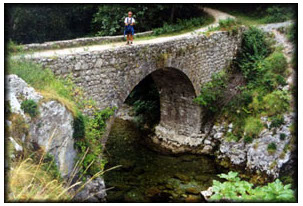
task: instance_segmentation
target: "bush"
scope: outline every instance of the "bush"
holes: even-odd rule
[[[284,117],[281,115],[275,115],[277,116],[273,116],[271,119],[270,129],[271,128],[277,128],[283,124],[284,122]]]
[[[74,118],[73,125],[74,130],[73,137],[74,138],[76,139],[85,137],[85,125],[84,116],[79,112],[77,116]]]
[[[288,91],[284,90],[276,90],[271,93],[266,95],[263,99],[264,104],[263,107],[265,112],[270,116],[279,114],[283,114],[284,112],[288,111],[290,104],[291,97]]]
[[[244,75],[244,77],[248,80],[253,80],[255,79],[262,74],[265,68],[264,67],[264,62],[262,61],[270,52],[270,43],[266,40],[266,36],[264,32],[261,30],[255,27],[250,27],[248,30],[243,33],[242,45],[241,50],[238,57],[237,58],[238,65],[242,71]]]
[[[286,134],[284,133],[280,133],[280,140],[285,140],[286,136]]]
[[[251,136],[245,135],[244,138],[244,142],[247,143],[252,143],[253,142],[253,138]]]
[[[84,129],[85,127],[85,136],[81,136],[78,134],[75,135],[78,137],[75,144],[79,151],[78,157],[81,158],[84,156],[84,159],[80,171],[84,175],[88,174],[93,175],[103,170],[105,165],[106,161],[105,159],[101,157],[102,153],[102,138],[104,133],[106,129],[106,121],[113,115],[116,108],[106,108],[106,109],[98,111],[94,113],[93,117],[85,119],[86,118],[81,118],[80,123],[84,119],[85,124]],[[87,151],[87,155],[85,157],[84,155]]]
[[[284,90],[274,90],[274,91],[264,96],[254,96],[253,101],[249,106],[250,109],[253,109],[254,113],[261,113],[264,115],[272,116],[275,115],[282,114],[287,111],[289,110],[291,96],[290,96],[288,91]]]
[[[267,60],[267,67],[274,72],[274,73],[283,75],[285,72],[287,68],[287,61],[283,53],[281,52],[275,52],[270,55],[270,56],[265,59],[266,62]]]
[[[247,135],[253,137],[257,137],[264,127],[260,119],[255,117],[248,117],[245,121],[245,125],[244,130],[246,134]]]
[[[287,84],[287,83],[284,77],[280,75],[277,75],[276,77],[276,81],[279,85],[284,86],[288,85]]]
[[[297,25],[293,24],[291,26],[287,28],[287,36],[288,40],[294,44],[296,44],[297,38]]]
[[[264,20],[265,23],[269,23],[280,22],[286,21],[292,18],[293,18],[294,11],[292,7],[283,6],[279,5],[275,5],[268,7],[266,10],[266,16]]]
[[[210,17],[206,16],[202,17],[200,17],[189,19],[178,19],[176,24],[172,24],[165,22],[163,26],[163,27],[153,29],[153,35],[169,34],[172,33],[179,32],[183,30],[194,29],[192,28],[201,27],[207,24],[212,20]]]
[[[219,111],[218,102],[223,96],[224,95],[224,91],[227,85],[227,79],[228,81],[227,74],[224,72],[220,72],[212,75],[212,80],[201,87],[201,91],[199,96],[194,99],[194,102],[198,103],[200,105],[204,108],[211,111],[211,112],[215,112]]]
[[[230,142],[233,141],[238,141],[240,138],[232,133],[230,132],[228,132],[225,136],[226,140]]]
[[[37,116],[39,113],[38,107],[37,103],[33,100],[31,99],[30,99],[23,101],[21,104],[21,108],[25,113],[29,114],[32,118]]]
[[[228,180],[222,183],[216,180],[213,180],[213,186],[212,186],[214,194],[210,198],[211,201],[218,201],[223,200],[221,201],[244,202],[293,202],[296,200],[295,197],[294,192],[291,188],[290,184],[284,186],[280,180],[278,179],[271,183],[269,183],[265,186],[258,186],[256,187],[252,184],[246,181],[241,180],[238,176],[238,173],[230,171],[228,174],[222,174],[218,175],[219,177]]]
[[[277,147],[275,143],[273,141],[272,143],[268,144],[267,151],[270,153],[274,153],[276,151]]]

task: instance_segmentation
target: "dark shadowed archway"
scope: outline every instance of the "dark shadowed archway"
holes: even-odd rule
[[[194,88],[191,82],[187,76],[181,71],[177,69],[173,68],[164,68],[155,71],[151,74],[155,83],[156,83],[160,96],[160,126],[177,135],[182,135],[189,136],[193,133],[199,133],[200,127],[200,107],[194,103],[193,104],[193,99],[196,97]]]
[[[190,140],[191,137],[196,137],[200,132],[200,119],[201,111],[200,107],[193,102],[193,100],[196,96],[194,88],[192,83],[185,73],[178,69],[167,67],[165,68],[157,69],[143,79],[133,90],[125,101],[127,103],[131,100],[133,103],[137,101],[142,101],[143,109],[144,110],[144,105],[152,105],[146,107],[145,111],[141,111],[147,117],[147,121],[151,118],[158,118],[158,121],[152,121],[157,123],[155,130],[155,134],[151,139],[165,150],[178,153],[186,150],[182,146],[177,149],[172,147],[178,145],[182,145]],[[136,95],[136,99],[132,99],[134,94]],[[154,87],[156,87],[156,96],[155,94]],[[153,108],[153,110],[149,110],[149,108]]]

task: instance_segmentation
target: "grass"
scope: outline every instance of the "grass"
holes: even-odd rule
[[[50,69],[44,68],[40,65],[23,59],[18,60],[8,57],[7,62],[7,68],[6,72],[9,74],[15,74],[21,78],[31,86],[41,93],[44,97],[43,101],[51,100],[55,100],[61,103],[72,113],[74,117],[78,115],[77,114],[79,109],[87,108],[91,108],[95,107],[95,103],[91,100],[84,97],[83,90],[74,84],[71,75],[64,79],[56,77]]]
[[[65,188],[63,182],[59,181],[61,180],[53,179],[49,173],[41,168],[42,164],[38,164],[34,163],[32,159],[29,158],[21,161],[13,162],[10,166],[12,167],[8,173],[8,193],[7,202],[22,202],[57,201],[67,201],[71,200],[72,196],[68,193],[68,189]]]
[[[6,160],[10,167],[5,171],[6,201],[9,202],[69,202],[73,200],[74,196],[78,193],[88,184],[94,179],[108,171],[120,167],[119,165],[108,169],[109,170],[101,170],[93,174],[91,178],[81,182],[83,174],[79,173],[82,167],[84,161],[88,153],[89,147],[83,154],[75,164],[73,170],[69,172],[69,177],[63,179],[60,174],[57,166],[54,161],[54,157],[48,153],[42,148],[35,149],[31,146],[20,141],[19,142],[20,136],[14,136],[14,139],[18,141],[23,147],[23,150],[16,153],[11,143],[7,142]],[[48,145],[52,142],[55,132],[51,136],[48,141]],[[86,168],[88,169],[93,164],[91,164]]]

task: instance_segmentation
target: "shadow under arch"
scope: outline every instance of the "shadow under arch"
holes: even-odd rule
[[[187,144],[183,142],[186,138],[200,132],[201,124],[201,108],[192,101],[196,96],[195,90],[193,84],[185,73],[178,69],[170,67],[163,67],[165,68],[158,69],[145,76],[132,90],[123,100],[124,104],[127,101],[130,95],[141,87],[143,82],[152,80],[156,86],[159,93],[159,119],[155,128],[155,135],[153,141],[155,143],[161,141],[164,148],[162,149],[172,150],[171,145],[172,142],[178,145]],[[178,153],[184,150],[178,150]],[[157,110],[152,112],[158,112]],[[167,142],[164,145],[163,142]],[[119,112],[118,108],[117,114]],[[171,146],[164,146],[169,145]]]

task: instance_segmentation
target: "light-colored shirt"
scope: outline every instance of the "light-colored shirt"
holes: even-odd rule
[[[126,17],[124,23],[129,24],[131,23],[129,22],[134,23],[135,23],[135,19],[133,17],[129,18],[130,17]],[[132,18],[132,22],[131,20]]]

